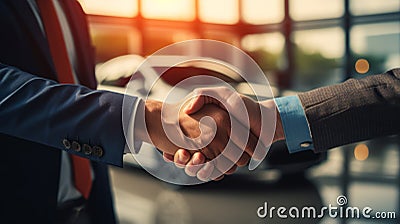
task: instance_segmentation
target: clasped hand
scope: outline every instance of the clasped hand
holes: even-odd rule
[[[192,97],[188,99],[182,107],[177,110],[177,122],[169,128],[167,124],[172,122],[166,120],[167,116],[163,111],[163,103],[156,101],[146,101],[144,108],[145,123],[147,130],[147,134],[137,133],[138,138],[154,145],[163,152],[164,159],[169,162],[173,161],[179,168],[184,168],[187,175],[194,176],[203,181],[222,179],[225,174],[232,174],[238,167],[247,165],[251,159],[262,160],[266,155],[268,146],[273,142],[283,138],[283,132],[275,129],[275,123],[277,115],[275,103],[271,100],[264,101],[259,103],[226,87],[210,88],[196,89]],[[278,120],[277,129],[281,125]],[[167,112],[173,111],[167,108]]]

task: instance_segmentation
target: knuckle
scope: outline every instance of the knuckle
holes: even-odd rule
[[[206,158],[209,159],[213,159],[215,156],[214,152],[211,147],[207,147],[209,146],[206,147],[201,150],[201,151]]]
[[[219,110],[216,110],[215,115],[215,119],[220,123],[229,121],[229,116],[227,112],[221,109],[217,109]]]
[[[243,154],[237,162],[236,164],[241,167],[246,166],[249,161],[249,156],[246,155],[248,154]]]
[[[249,139],[249,140],[246,145],[246,151],[249,152],[253,153],[254,152],[256,147],[256,143],[253,141]]]
[[[221,138],[217,138],[219,139],[212,142],[213,146],[214,149],[215,147],[215,152],[218,154],[222,153],[225,149],[228,141],[228,139],[224,137],[219,137]]]

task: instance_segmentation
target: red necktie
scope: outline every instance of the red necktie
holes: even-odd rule
[[[75,83],[73,73],[66,46],[62,30],[56,11],[53,0],[37,0],[37,4],[39,8],[42,20],[53,60],[54,65],[57,73],[59,83]],[[89,160],[75,155],[70,155],[72,161],[74,177],[74,184],[78,191],[87,199],[89,196],[92,184],[92,180]]]

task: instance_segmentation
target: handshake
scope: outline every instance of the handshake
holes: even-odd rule
[[[135,141],[142,141],[152,144],[162,151],[164,160],[168,162],[174,162],[176,166],[184,169],[186,174],[202,181],[215,180],[220,180],[226,175],[234,173],[238,166],[244,166],[249,165],[249,169],[254,169],[265,157],[271,144],[276,141],[284,139],[284,134],[280,118],[273,100],[257,102],[226,87],[196,89],[186,101],[178,105],[173,105],[151,100],[147,100],[139,105],[135,120],[134,137]]]

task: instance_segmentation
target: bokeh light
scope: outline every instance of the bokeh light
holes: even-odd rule
[[[355,64],[355,70],[360,74],[364,74],[368,72],[369,70],[369,62],[365,59],[358,59]]]
[[[369,155],[369,149],[367,145],[365,144],[359,144],[355,147],[354,151],[354,155],[356,160],[363,161],[367,159]]]

